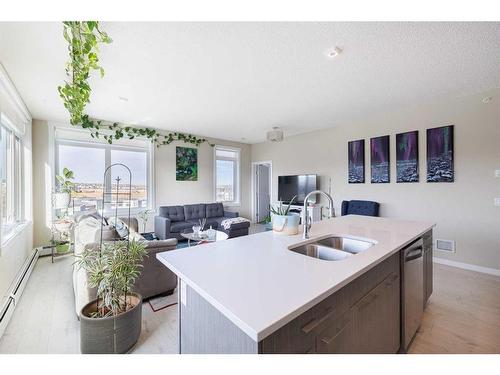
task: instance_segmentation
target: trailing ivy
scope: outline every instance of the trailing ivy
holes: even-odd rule
[[[71,125],[88,129],[92,138],[103,138],[110,144],[123,138],[133,139],[137,137],[145,137],[158,146],[170,144],[175,141],[180,141],[198,146],[205,142],[214,146],[204,138],[199,138],[193,135],[177,132],[163,134],[152,128],[146,128],[117,124],[105,125],[99,120],[91,119],[85,112],[86,106],[90,101],[91,88],[88,81],[93,71],[99,71],[102,79],[105,70],[99,65],[99,44],[112,44],[112,40],[104,31],[100,30],[98,21],[65,21],[63,25],[63,36],[68,43],[69,59],[66,65],[66,74],[69,79],[63,85],[58,87],[59,94],[63,101],[65,107],[69,112]]]

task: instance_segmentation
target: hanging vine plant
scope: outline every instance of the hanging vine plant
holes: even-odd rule
[[[88,81],[93,71],[99,71],[101,79],[104,75],[104,70],[99,62],[99,45],[112,43],[112,39],[103,31],[99,27],[99,21],[65,21],[63,25],[63,36],[68,43],[69,59],[66,65],[66,74],[69,78],[63,85],[58,87],[59,94],[63,101],[65,108],[69,111],[71,125],[88,129],[92,138],[103,138],[111,145],[114,141],[124,138],[133,139],[137,137],[145,137],[158,146],[170,144],[175,141],[180,141],[198,146],[205,142],[214,146],[204,138],[200,138],[193,135],[177,132],[165,134],[159,132],[153,128],[145,128],[115,123],[105,125],[102,121],[91,119],[85,112],[86,106],[90,101],[91,88]]]

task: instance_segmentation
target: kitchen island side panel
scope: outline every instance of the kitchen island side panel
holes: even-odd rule
[[[194,290],[186,285],[185,301],[180,300],[180,311],[181,315],[180,324],[180,352],[183,354],[258,354],[258,343],[253,340]]]

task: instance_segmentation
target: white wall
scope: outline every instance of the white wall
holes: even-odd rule
[[[320,188],[328,191],[328,179],[332,179],[332,194],[339,214],[341,200],[358,199],[374,200],[381,203],[381,216],[436,222],[435,237],[456,240],[456,254],[436,252],[436,256],[456,261],[492,268],[500,269],[500,208],[493,205],[494,197],[500,197],[500,178],[494,178],[494,169],[500,169],[500,89],[489,92],[461,98],[447,97],[435,100],[431,103],[375,114],[369,118],[362,118],[339,124],[334,128],[286,138],[282,143],[262,143],[251,146],[252,161],[273,160],[273,199],[277,200],[277,179],[279,175],[305,173],[317,173],[320,177]],[[455,183],[426,183],[426,155],[425,128],[455,124]],[[419,129],[420,183],[396,184],[395,149],[395,133]],[[373,137],[390,134],[391,184],[370,184],[369,138]],[[366,184],[347,184],[347,142],[355,139],[365,139]],[[481,99],[487,96],[495,98],[490,104],[484,104]]]
[[[154,149],[155,200],[154,209],[162,205],[169,205],[197,203],[206,203],[214,201],[214,149],[206,143],[199,146],[198,151],[198,181],[176,181],[175,146],[195,147],[181,142],[174,143]],[[33,176],[35,185],[34,196],[34,246],[46,245],[50,239],[50,218],[49,220],[51,182],[54,177],[52,169],[54,153],[53,144],[50,139],[53,133],[48,128],[53,125],[46,121],[34,120],[33,125],[33,155],[34,171]],[[250,145],[213,139],[208,139],[212,143],[239,148],[241,149],[241,206],[226,208],[232,211],[238,211],[242,216],[250,217],[251,212],[250,205]],[[153,213],[147,225],[148,232],[153,230]]]
[[[33,238],[34,246],[39,246],[48,245],[51,235],[51,192],[54,175],[51,167],[52,163],[50,152],[50,134],[47,121],[33,120],[32,132],[33,134],[33,180],[35,187],[33,190],[33,205],[34,227]]]
[[[6,293],[23,265],[33,247],[32,202],[32,150],[31,117],[12,83],[7,77],[7,73],[5,72],[0,63],[0,111],[8,114],[9,118],[17,124],[20,120],[25,126],[25,133],[22,138],[23,146],[23,150],[24,168],[22,177],[25,183],[23,192],[24,196],[24,216],[26,223],[18,228],[15,235],[0,245],[0,306],[6,297]]]
[[[200,145],[198,152],[198,181],[176,181],[176,166],[175,147],[180,146],[191,147],[180,142],[155,149],[155,165],[156,207],[167,205],[177,205],[199,203],[207,203],[215,201],[214,182],[214,148],[207,144]],[[230,211],[238,211],[240,215],[251,218],[250,195],[250,145],[246,144],[231,142],[215,139],[208,139],[213,144],[228,146],[241,149],[241,177],[240,181],[241,187],[241,205],[233,207],[226,207]]]

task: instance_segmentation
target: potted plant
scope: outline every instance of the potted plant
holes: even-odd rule
[[[58,254],[64,254],[70,251],[70,245],[68,241],[66,240],[55,240],[56,252]]]
[[[283,234],[288,235],[294,235],[298,233],[298,229],[300,220],[300,216],[295,214],[289,214],[290,207],[296,197],[295,195],[286,207],[280,202],[276,207],[270,206],[270,210],[272,214],[272,228],[275,233]]]
[[[271,230],[272,228],[272,223],[271,210],[271,206],[269,206],[269,214],[258,224],[261,224],[265,226],[266,230]]]
[[[62,175],[57,175],[56,179],[58,183],[58,187],[57,191],[54,195],[54,207],[57,209],[63,209],[68,207],[70,202],[71,192],[74,186],[73,180],[74,178],[74,172],[64,166]]]
[[[97,298],[83,307],[80,314],[81,338],[81,352],[85,354],[98,353],[108,354],[129,352],[137,342],[141,332],[142,310],[142,296],[133,292],[133,286],[141,271],[144,256],[147,256],[144,243],[133,240],[132,242],[122,241],[103,244],[100,249],[88,248],[78,257],[77,264],[87,272],[89,286],[97,289]]]

